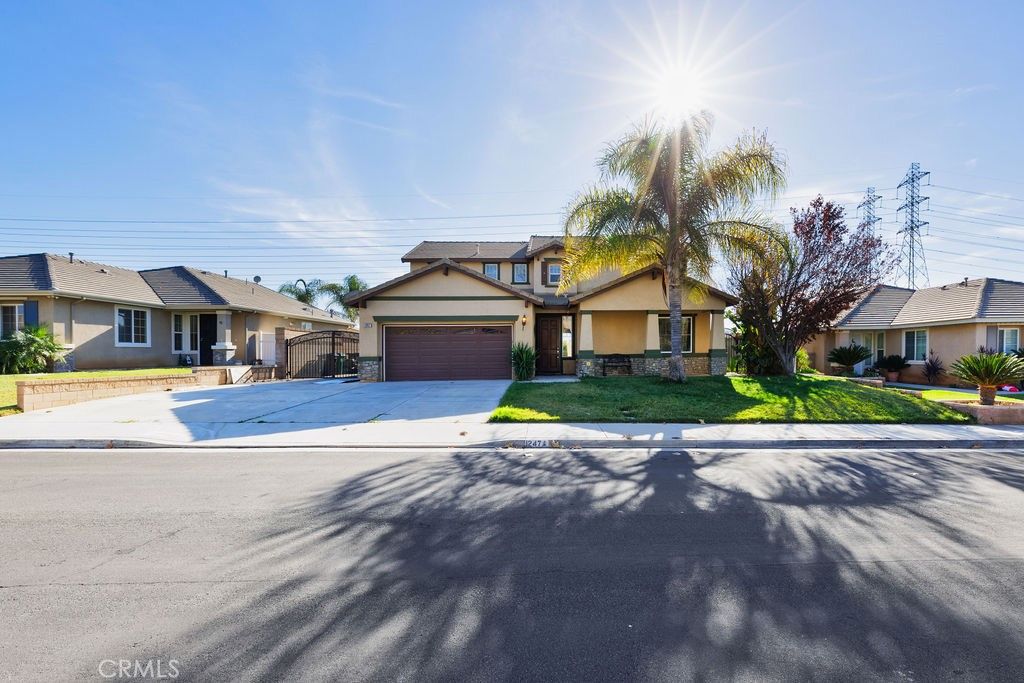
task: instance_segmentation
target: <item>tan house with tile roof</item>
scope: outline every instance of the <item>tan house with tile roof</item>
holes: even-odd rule
[[[661,269],[652,266],[625,276],[612,270],[559,294],[564,244],[559,236],[534,236],[523,242],[421,242],[401,259],[411,268],[406,274],[348,298],[345,302],[360,307],[360,377],[366,381],[425,379],[481,379],[513,377],[509,352],[513,343],[523,342],[537,349],[537,373],[554,375],[659,374],[667,371],[668,339],[668,311]],[[733,296],[712,287],[704,287],[706,296],[699,296],[690,288],[684,295],[684,346],[686,367],[691,374],[722,374],[725,370],[724,308],[737,303]]]
[[[931,351],[948,367],[960,357],[974,353],[981,347],[1008,352],[1021,348],[1021,336],[1024,331],[1024,283],[991,278],[982,278],[918,290],[882,285],[876,286],[836,322],[832,331],[820,336],[807,346],[815,368],[823,372],[834,371],[826,359],[832,348],[857,343],[867,347],[873,352],[873,358],[854,369],[859,373],[868,368],[881,356],[896,354],[904,356],[912,366],[901,374],[901,380],[908,382],[923,382],[922,366]],[[939,379],[942,384],[954,384],[955,378],[947,376]]]
[[[27,325],[45,325],[71,352],[62,369],[90,369],[176,366],[185,356],[195,365],[274,363],[276,329],[297,330],[355,329],[353,324],[328,312],[312,307],[257,284],[184,266],[137,271],[51,254],[34,254],[0,257],[0,339]]]

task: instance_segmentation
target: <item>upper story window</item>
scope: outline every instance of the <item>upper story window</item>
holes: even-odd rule
[[[484,263],[483,268],[483,273],[488,277],[495,279],[500,279],[500,267],[499,263]]]
[[[1012,353],[1020,348],[1019,339],[1019,328],[999,328],[998,333],[998,350],[1003,353]]]
[[[921,329],[917,330],[906,330],[904,333],[904,355],[907,361],[914,362],[926,361],[928,353],[928,338],[926,329]]]
[[[513,284],[529,284],[529,264],[525,263],[514,263],[512,267],[513,268],[512,281]]]
[[[659,346],[662,353],[671,353],[671,323],[669,315],[659,315],[658,321],[659,331]],[[681,353],[693,353],[693,316],[689,316],[683,315],[681,321]]]
[[[0,338],[7,338],[11,336],[16,332],[24,328],[24,304],[6,304],[0,305]]]
[[[562,270],[562,266],[560,262],[545,262],[544,266],[544,284],[547,286],[557,286],[561,283]]]
[[[115,323],[116,331],[115,346],[130,347],[147,347],[151,346],[149,333],[150,319],[148,310],[122,307],[117,307],[115,315]]]

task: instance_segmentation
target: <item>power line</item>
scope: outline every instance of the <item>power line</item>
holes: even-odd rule
[[[546,216],[561,215],[562,212],[534,212],[526,213],[488,214],[453,216],[441,216],[370,218],[292,219],[107,219],[50,218],[34,217],[0,217],[0,221],[11,222],[40,223],[122,224],[156,224],[160,225],[175,224],[215,225],[230,224],[314,224],[337,223],[389,222],[426,221]]]
[[[969,194],[980,196],[990,197],[1009,201],[1024,202],[1024,199],[1014,197],[1007,195],[1002,195],[976,191],[942,185],[932,184],[931,187]]]

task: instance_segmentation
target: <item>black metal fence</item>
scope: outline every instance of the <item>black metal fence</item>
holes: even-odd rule
[[[355,376],[357,372],[358,346],[358,332],[336,330],[309,333],[286,340],[286,376],[293,379],[302,378],[339,377]]]

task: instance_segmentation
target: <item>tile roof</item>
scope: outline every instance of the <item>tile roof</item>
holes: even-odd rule
[[[502,260],[513,259],[526,260],[527,243],[520,241],[511,242],[483,241],[423,241],[402,257],[403,262],[424,260],[431,261],[446,258],[454,261],[465,260],[482,260],[493,259]]]
[[[836,323],[835,327],[902,327],[974,320],[1024,320],[1024,283],[991,278],[980,278],[946,285],[913,290],[885,285],[877,286]]]
[[[299,318],[344,323],[343,319],[257,284],[183,266],[138,271],[50,254],[31,254],[0,258],[0,292],[52,292],[56,294],[158,307],[217,306],[264,312]]]
[[[914,290],[887,285],[877,285],[866,293],[851,309],[840,317],[835,326],[864,327],[888,327],[904,305],[914,292]]]
[[[515,287],[478,272],[449,259],[440,259],[425,267],[405,273],[395,278],[363,291],[351,293],[345,297],[345,305],[355,305],[364,300],[372,298],[398,285],[418,278],[441,268],[448,268],[482,281],[498,289],[536,304],[543,304],[543,298],[527,290]]]
[[[552,247],[564,247],[564,240],[562,236],[541,236],[533,235],[529,240],[526,254],[531,256],[539,252]]]

